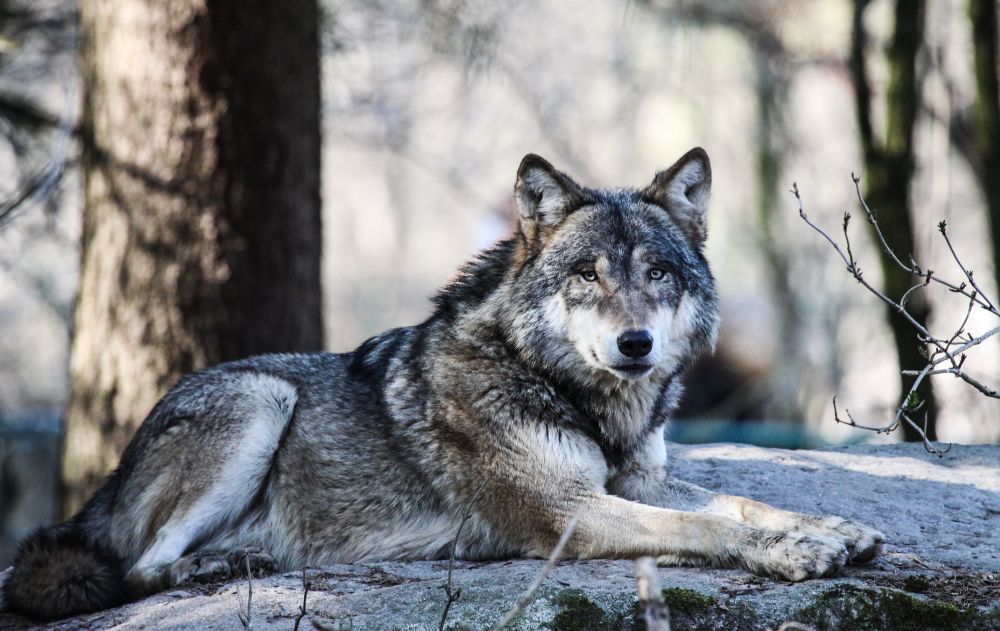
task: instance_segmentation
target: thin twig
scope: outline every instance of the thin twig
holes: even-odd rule
[[[928,338],[932,337],[929,331],[922,325],[904,308],[869,283],[863,276],[859,267],[852,254],[847,256],[831,237],[808,218],[803,209],[797,185],[793,184],[792,192],[798,200],[800,217],[810,226],[829,241],[844,261],[853,277],[869,291],[905,318],[922,334]]]
[[[897,266],[906,271],[917,276],[925,275],[917,265],[907,265],[902,262],[887,243],[881,230],[874,213],[865,200],[860,188],[860,176],[852,175],[857,197],[866,214],[867,220],[873,227],[883,250]],[[971,297],[971,293],[966,288],[964,283],[957,285],[935,276],[931,280],[948,288],[952,291]],[[977,298],[981,306],[995,315],[1000,315],[989,300]],[[947,234],[943,228],[947,225],[942,221],[937,225],[948,242]],[[960,265],[964,271],[964,266]]]
[[[857,423],[851,414],[850,409],[845,409],[847,417],[846,421],[840,418],[837,406],[836,396],[833,397],[834,419],[836,422],[857,428],[877,432],[875,433],[888,434],[895,430],[897,424],[893,423],[889,425],[880,427],[868,426]]]
[[[454,562],[459,539],[466,524],[472,516],[472,509],[490,478],[488,474],[484,479],[471,499],[466,506],[454,538],[452,542],[451,550],[449,558],[447,582],[444,588],[447,600],[439,623],[438,631],[443,631],[452,604],[460,598],[462,589],[460,588],[453,590],[452,585],[452,578]]]
[[[311,586],[310,582],[306,580],[306,568],[302,568],[302,573],[303,597],[299,613],[295,620],[293,631],[299,631],[299,627],[302,619],[307,615],[307,599],[309,590]]]
[[[927,376],[938,375],[952,375],[963,380],[974,388],[978,390],[985,396],[992,398],[1000,398],[1000,392],[983,384],[959,369],[950,368],[929,371]],[[917,375],[920,371],[901,371],[905,375]]]
[[[238,586],[237,587],[237,594],[239,605],[238,617],[243,627],[246,631],[252,631],[252,607],[253,585],[252,574],[250,564],[250,558],[249,549],[247,549],[245,555],[245,559],[248,582],[248,596],[246,606],[246,612],[244,615],[242,601]]]
[[[972,271],[968,270],[961,261],[955,250],[947,233],[947,223],[943,220],[939,223],[938,227],[944,239],[953,258],[958,266],[964,274],[975,291],[981,296],[986,304],[986,309],[996,313],[996,310],[993,304],[986,295],[981,290],[974,280]]]
[[[535,593],[558,562],[563,550],[573,533],[579,520],[580,513],[579,509],[571,518],[546,563],[526,590],[521,595],[515,604],[492,629],[492,631],[499,631],[505,628],[527,607],[534,601]]]
[[[964,317],[961,323],[945,345],[950,348],[961,336],[964,333],[973,309],[975,305],[975,300],[970,300]]]
[[[663,597],[658,578],[655,560],[651,557],[645,556],[636,560],[635,567],[638,597],[643,613],[646,631],[670,631],[670,618],[669,609]]]

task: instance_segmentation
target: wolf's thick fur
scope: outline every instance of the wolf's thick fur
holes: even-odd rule
[[[124,453],[119,467],[82,511],[67,523],[37,532],[23,544],[4,590],[8,608],[48,619],[103,608],[190,580],[223,576],[246,563],[282,568],[384,559],[435,559],[447,556],[464,508],[482,487],[456,552],[463,559],[547,555],[574,514],[580,519],[566,550],[575,557],[657,556],[661,562],[734,566],[794,581],[831,574],[849,560],[865,561],[879,552],[881,533],[838,518],[793,514],[739,497],[720,495],[667,478],[663,428],[681,393],[680,376],[696,355],[714,344],[718,321],[713,280],[702,251],[711,178],[707,154],[695,148],[643,189],[585,189],[535,155],[523,159],[514,190],[519,216],[516,234],[474,259],[436,299],[435,313],[421,325],[393,330],[366,341],[353,353],[261,356],[218,366],[187,376],[156,405]]]

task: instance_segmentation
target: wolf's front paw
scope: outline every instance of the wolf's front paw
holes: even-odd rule
[[[865,563],[872,560],[881,553],[885,537],[880,531],[870,527],[834,516],[820,518],[805,532],[838,539],[845,545],[849,553],[848,562],[854,564]]]
[[[840,540],[824,536],[793,531],[778,531],[756,530],[748,536],[749,549],[741,555],[743,563],[748,570],[776,578],[795,582],[813,578],[833,576],[846,564],[849,552]]]

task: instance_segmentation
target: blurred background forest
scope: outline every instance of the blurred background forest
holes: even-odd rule
[[[188,1],[0,0],[0,175],[0,344],[0,567],[10,556],[9,544],[34,525],[72,511],[107,471],[145,413],[179,375],[205,365],[258,352],[313,349],[350,350],[374,332],[419,321],[430,313],[430,297],[471,254],[505,235],[512,225],[514,173],[523,154],[535,151],[588,185],[643,185],[692,146],[704,146],[713,160],[714,183],[708,249],[722,299],[723,331],[718,351],[693,370],[674,440],[737,440],[789,446],[904,439],[903,431],[881,436],[833,422],[833,395],[861,422],[884,426],[904,393],[899,367],[922,368],[916,336],[853,280],[828,244],[802,221],[789,186],[796,181],[811,219],[836,236],[845,212],[863,216],[850,175],[856,173],[896,252],[934,270],[955,269],[936,224],[947,219],[950,237],[983,290],[995,298],[1000,236],[1000,120],[997,90],[997,3],[993,0],[596,0],[560,1],[388,0]],[[968,443],[1000,442],[1000,402],[943,375],[923,395],[937,439]],[[852,245],[870,283],[899,293],[913,282],[886,269],[867,223],[852,222]],[[937,288],[913,299],[913,312],[930,326],[953,330],[966,314],[967,302]],[[1000,342],[996,337],[969,352],[967,371],[993,388],[1000,370]],[[967,328],[978,333],[998,323],[976,309]]]

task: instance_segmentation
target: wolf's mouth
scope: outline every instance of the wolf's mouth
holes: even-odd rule
[[[630,377],[636,377],[643,376],[653,368],[653,364],[639,363],[630,363],[611,366],[612,370],[622,373]]]

